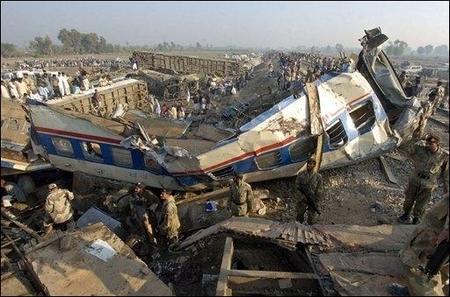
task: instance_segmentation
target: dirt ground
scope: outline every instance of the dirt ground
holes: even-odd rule
[[[401,215],[404,198],[404,191],[414,165],[402,147],[385,155],[385,159],[391,170],[398,180],[398,185],[389,182],[383,172],[379,159],[372,159],[350,166],[323,171],[324,191],[323,201],[318,204],[322,213],[318,218],[318,224],[341,224],[371,226],[381,224],[397,224],[396,219]],[[195,245],[194,249],[190,249],[177,253],[172,254],[161,251],[151,254],[145,261],[153,271],[167,284],[172,285],[176,295],[213,295],[215,291],[215,282],[207,279],[203,279],[203,275],[215,275],[219,273],[223,247],[225,238],[221,236],[212,236],[205,241]],[[253,102],[253,106],[248,113],[252,117],[261,112],[255,107],[260,107],[264,103],[274,104],[288,95],[275,92],[276,86],[276,79],[267,77],[267,64],[263,63],[255,68],[255,78],[249,81],[247,86],[236,95],[223,97],[214,103],[219,107],[228,106],[240,102]],[[272,199],[265,200],[267,207],[267,213],[264,217],[268,219],[283,221],[290,221],[295,220],[296,213],[295,206],[294,177],[251,184],[254,189],[268,189]],[[443,142],[442,146],[448,150],[449,146],[449,133],[448,113],[439,110],[434,117],[427,122],[426,132],[438,135]],[[258,255],[252,252],[244,241],[241,245],[241,253],[247,253],[255,257],[267,257],[267,255]],[[429,207],[439,199],[444,190],[442,183],[434,194]],[[249,119],[244,116],[237,127]],[[205,286],[201,284],[209,281],[210,285]],[[269,95],[269,86],[273,92]],[[313,294],[310,292],[302,292],[309,295]],[[282,270],[290,270],[283,266]],[[275,68],[279,63],[274,62]]]
[[[371,226],[379,224],[397,224],[396,220],[402,213],[402,207],[404,199],[404,194],[410,174],[413,169],[413,164],[402,146],[386,155],[385,158],[391,170],[398,180],[398,185],[389,182],[385,176],[378,159],[372,159],[350,166],[322,171],[324,185],[324,199],[319,205],[322,214],[318,218],[318,224],[342,224]],[[272,197],[279,197],[281,202],[270,201],[268,205],[269,210],[267,216],[277,220],[287,221],[295,219],[295,202],[293,189],[295,178],[276,180],[253,184],[256,189],[269,189]],[[441,138],[443,148],[448,150],[449,146],[448,121],[446,126],[429,119],[426,129],[426,133],[434,133]],[[445,189],[441,180],[438,188],[434,193],[429,208],[437,201]]]

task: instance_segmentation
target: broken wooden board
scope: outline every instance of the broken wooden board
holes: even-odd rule
[[[220,271],[219,277],[218,278],[216,292],[216,296],[230,296],[228,287],[227,282],[228,284],[228,274],[231,268],[233,255],[234,251],[234,247],[232,238],[227,237],[225,242]]]
[[[387,156],[395,160],[399,161],[404,162],[408,160],[408,158],[399,154],[395,154],[391,153],[386,155]]]
[[[406,272],[401,262],[397,251],[390,252],[373,252],[365,253],[367,252],[351,253],[329,253],[318,255],[321,262],[328,270],[335,271],[355,271],[363,273],[391,276],[402,276]]]
[[[223,232],[231,232],[239,235],[257,237],[270,240],[277,244],[281,244],[285,247],[294,249],[297,243],[317,245],[326,246],[330,244],[330,240],[326,234],[309,226],[303,225],[297,222],[283,223],[260,218],[248,217],[233,217],[229,219],[205,229],[202,230],[186,238],[179,246],[180,249],[184,248],[211,235]]]
[[[313,273],[292,272],[276,271],[272,271],[250,270],[237,270],[233,269],[233,270],[228,271],[228,275],[231,276],[247,277],[254,278],[260,278],[281,279],[315,279],[318,277]]]
[[[392,172],[384,157],[382,156],[379,157],[379,158],[381,166],[386,177],[390,182],[398,185],[398,181],[396,177]]]
[[[379,251],[399,251],[403,246],[416,227],[413,225],[388,225],[368,226],[346,225],[314,225],[314,228],[328,235],[333,242],[333,244],[329,249],[334,250],[341,248],[350,248],[354,250]]]
[[[40,280],[48,289],[50,295],[70,295],[74,296],[93,295],[132,295],[171,296],[171,291],[134,253],[124,242],[101,223],[98,223],[79,230],[72,235],[72,245],[70,249],[63,251],[59,249],[59,242],[57,241],[43,248],[29,253],[25,256],[31,263]],[[85,250],[98,238],[104,241],[117,253],[105,262]]]
[[[388,286],[393,283],[398,283],[405,286],[408,285],[403,277],[397,277],[376,275],[354,272],[337,271],[330,274],[333,281],[335,290],[337,291],[340,296],[393,296],[388,290]]]

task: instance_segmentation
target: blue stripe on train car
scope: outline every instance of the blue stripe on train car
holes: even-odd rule
[[[88,162],[105,164],[119,167],[123,168],[127,168],[149,172],[156,175],[161,175],[170,176],[166,169],[160,166],[159,170],[150,170],[146,168],[144,160],[144,153],[137,149],[127,149],[120,146],[112,145],[103,143],[99,143],[102,154],[102,160],[95,160],[87,158],[83,155],[82,146],[83,140],[65,137],[49,135],[44,133],[37,133],[38,139],[40,144],[44,147],[48,154],[53,155],[61,156],[78,160],[84,160]],[[114,163],[111,147],[115,147],[127,150],[131,152],[132,166],[130,167],[118,165]],[[51,139],[56,137],[68,140],[71,144],[73,152],[73,156],[64,155],[57,152],[53,143]]]

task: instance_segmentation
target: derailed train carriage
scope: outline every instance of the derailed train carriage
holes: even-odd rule
[[[317,104],[320,108],[320,129],[312,129],[311,118],[313,112],[310,107],[311,95],[302,94],[297,98],[290,96],[242,126],[234,136],[224,139],[205,149],[191,150],[174,142],[162,146],[153,144],[146,126],[151,130],[153,122],[141,114],[135,114],[135,130],[121,122],[97,118],[89,115],[81,115],[48,106],[30,106],[29,112],[33,131],[39,145],[35,149],[45,155],[55,167],[63,170],[84,172],[92,175],[129,182],[142,182],[148,186],[178,190],[199,190],[229,178],[235,173],[243,173],[249,182],[261,181],[292,176],[305,168],[304,164],[317,149],[318,137],[322,137],[320,169],[344,166],[383,154],[397,146],[412,135],[418,124],[422,109],[416,98],[407,97],[388,58],[380,46],[388,39],[378,28],[367,32],[361,40],[363,48],[353,68],[343,72],[326,74],[314,82],[317,92]]]

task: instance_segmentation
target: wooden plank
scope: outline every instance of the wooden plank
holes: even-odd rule
[[[385,159],[383,156],[380,156],[379,158],[381,166],[386,177],[390,182],[398,185],[398,181],[397,179],[390,169],[390,168]]]
[[[311,246],[307,246],[304,250],[307,256],[310,266],[315,274],[316,276],[320,275],[318,273],[318,269],[315,265],[312,259],[311,250]],[[325,287],[321,278],[319,277],[317,277],[317,279],[318,281],[322,296],[327,296],[329,295],[324,293],[326,293]]]
[[[228,276],[251,277],[259,278],[282,279],[317,279],[317,276],[313,273],[290,272],[276,271],[269,271],[249,270],[228,270]]]
[[[309,112],[311,132],[312,135],[320,135],[317,139],[317,143],[315,153],[315,157],[316,165],[314,169],[315,172],[318,172],[321,165],[323,149],[324,137],[324,131],[321,117],[320,108],[320,103],[318,91],[316,85],[313,83],[306,83],[307,95],[309,107]]]
[[[230,189],[229,187],[225,187],[225,188],[220,189],[210,192],[191,198],[186,199],[177,201],[176,204],[178,205],[200,201],[206,200],[208,199],[213,200],[226,197],[229,193]]]
[[[217,284],[216,292],[216,296],[230,296],[227,281],[228,283],[228,274],[231,268],[232,260],[234,249],[233,242],[232,238],[228,237],[227,237],[225,242],[223,255],[222,260],[219,277]]]
[[[1,212],[2,215],[10,221],[16,225],[21,229],[35,238],[39,241],[42,241],[43,239],[38,233],[30,228],[24,224],[14,219],[13,216],[6,211],[2,209]]]

